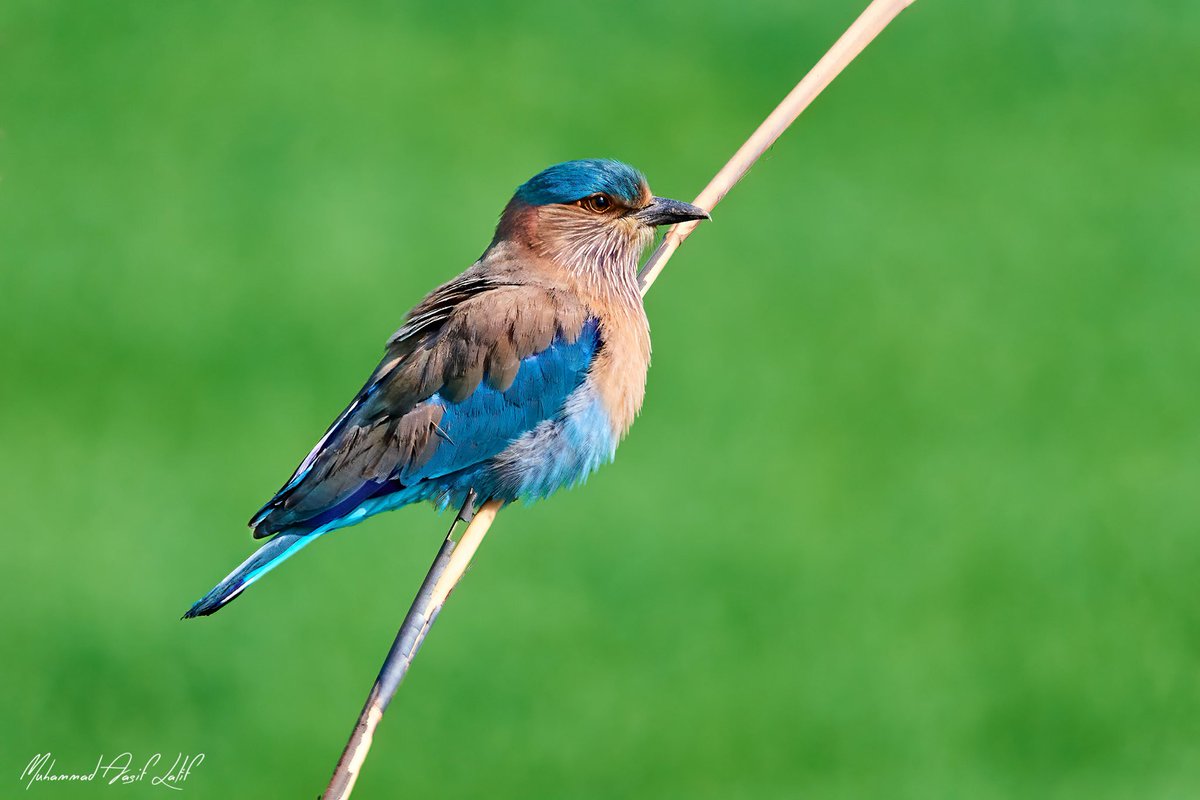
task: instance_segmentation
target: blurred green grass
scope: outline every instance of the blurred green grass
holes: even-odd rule
[[[1192,77],[1200,73],[1200,8],[1194,4],[944,3],[918,2],[823,96],[678,256],[648,301],[656,344],[646,409],[615,464],[578,489],[532,508],[505,511],[393,706],[359,789],[362,797],[951,798],[1182,798],[1200,795],[1200,548],[1197,300],[1200,295],[1200,113]],[[446,522],[423,508],[382,516],[308,550],[217,618],[184,625],[176,617],[251,548],[242,523],[287,474],[365,375],[408,306],[477,257],[511,188],[545,164],[599,154],[638,164],[659,193],[689,198],[859,10],[860,2],[527,4],[454,9],[379,3],[15,3],[0,7],[0,433],[7,539],[0,592],[7,669],[0,709],[5,795],[33,753],[53,750],[61,767],[89,767],[100,753],[206,752],[185,790],[191,797],[312,796],[320,789]],[[97,787],[38,786],[43,795],[90,796]]]

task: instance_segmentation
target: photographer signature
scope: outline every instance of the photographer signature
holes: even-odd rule
[[[205,755],[201,753],[192,755],[178,754],[170,768],[163,771],[159,769],[160,763],[165,764],[160,753],[156,753],[135,768],[133,755],[129,752],[121,753],[106,762],[104,754],[100,756],[91,772],[74,773],[57,770],[56,760],[51,752],[36,754],[21,774],[20,780],[26,783],[26,791],[36,783],[82,783],[103,782],[109,785],[127,785],[149,780],[150,785],[176,790],[183,790],[182,784],[190,777],[192,770],[204,761]]]

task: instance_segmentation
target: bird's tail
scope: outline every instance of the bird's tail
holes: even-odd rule
[[[285,531],[278,534],[263,545],[196,603],[183,615],[184,619],[209,615],[217,611],[236,597],[248,586],[318,536],[314,533],[290,533]]]

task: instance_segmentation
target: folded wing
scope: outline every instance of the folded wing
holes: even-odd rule
[[[250,521],[258,538],[286,529],[313,529],[352,511],[370,497],[455,473],[492,458],[518,437],[559,413],[565,399],[583,382],[599,344],[597,323],[576,299],[550,288],[507,283],[469,272],[436,290],[411,312],[405,324],[388,342],[387,353],[367,382],[281,489]]]

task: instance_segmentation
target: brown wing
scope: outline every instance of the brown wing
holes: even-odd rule
[[[546,386],[526,387],[527,403],[497,425],[497,431],[468,445],[455,445],[454,430],[446,431],[443,423],[483,385],[501,393],[508,391],[519,375],[523,359],[546,352],[556,341],[575,343],[588,317],[587,309],[571,295],[548,287],[518,284],[483,274],[475,268],[436,290],[411,311],[404,324],[388,341],[386,355],[360,391],[275,496],[250,520],[257,538],[288,528],[322,524],[332,515],[349,512],[389,479],[416,473],[444,447],[457,448],[456,459],[438,458],[461,469],[464,459],[489,458],[554,410],[565,387],[581,378],[576,374],[551,375]]]

